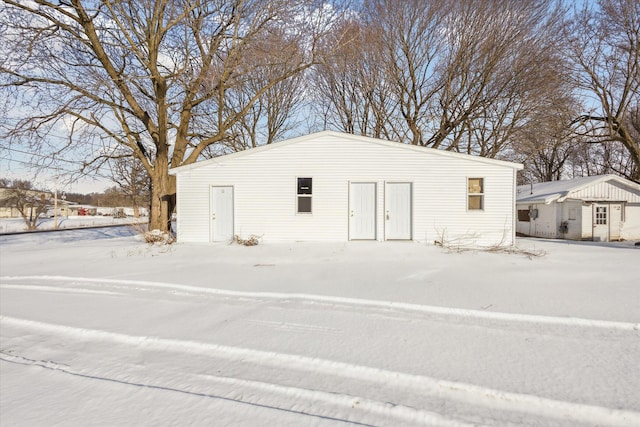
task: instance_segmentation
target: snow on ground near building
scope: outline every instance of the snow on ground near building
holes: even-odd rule
[[[114,225],[129,224],[134,222],[143,224],[147,223],[148,218],[116,218],[109,216],[68,216],[68,217],[58,217],[58,229],[65,229]],[[0,221],[0,234],[5,233],[21,232],[28,230],[22,218],[2,218]],[[55,228],[55,222],[54,218],[41,218],[38,222],[36,230],[51,230]]]
[[[623,425],[640,426],[640,283],[640,249],[628,243],[589,243],[519,239],[519,246],[546,252],[542,257],[480,252],[459,253],[416,243],[371,242],[264,244],[252,248],[226,244],[147,246],[128,228],[108,228],[0,237],[0,425],[388,425]]]

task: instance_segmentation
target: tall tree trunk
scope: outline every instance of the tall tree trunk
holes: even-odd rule
[[[628,177],[637,182],[640,182],[640,141],[634,140],[630,132],[625,127],[619,126],[618,131],[622,143],[628,151],[632,160],[635,165],[635,167],[631,175]]]
[[[151,175],[151,200],[149,218],[149,230],[157,229],[166,232],[171,231],[171,216],[175,207],[176,193],[176,182],[175,177],[168,174],[168,162],[166,158],[162,159],[158,157],[155,169]]]

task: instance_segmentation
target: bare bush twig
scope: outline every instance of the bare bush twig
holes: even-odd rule
[[[245,246],[255,246],[259,244],[262,238],[262,236],[251,235],[246,239],[242,239],[240,236],[236,235],[234,237],[234,241],[239,244]]]
[[[448,239],[446,235],[446,230],[444,230],[439,233],[438,239],[434,241],[434,245],[441,247],[451,252],[455,252],[460,253],[473,251],[474,252],[481,252],[500,253],[522,255],[531,259],[535,257],[541,257],[546,255],[545,250],[528,249],[520,248],[513,245],[504,245],[503,240],[493,245],[487,246],[483,246],[475,244],[464,244],[470,239],[477,236],[469,236],[468,238]]]
[[[154,245],[170,245],[176,241],[175,237],[170,233],[164,232],[158,229],[152,230],[143,232],[142,235],[146,243]]]

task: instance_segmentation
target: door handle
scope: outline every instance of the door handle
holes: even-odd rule
[[[353,217],[354,216],[354,212],[352,209],[350,212],[350,216]]]
[[[388,210],[386,213],[386,220],[389,220],[390,218]]]
[[[215,214],[212,214],[212,220],[215,220],[216,218]]]

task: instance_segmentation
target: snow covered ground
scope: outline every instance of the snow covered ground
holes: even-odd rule
[[[254,426],[425,425],[640,426],[640,249],[629,243],[589,243],[519,239],[519,246],[546,252],[543,257],[477,252],[459,253],[416,243],[377,242],[264,244],[254,247],[221,244],[148,246],[129,228],[108,228],[0,237],[0,425],[247,425]]]

